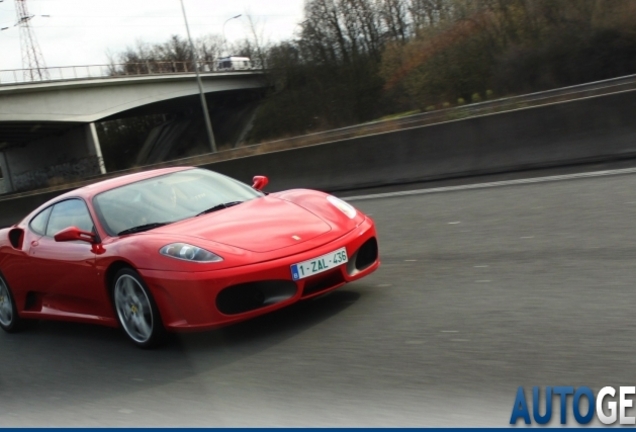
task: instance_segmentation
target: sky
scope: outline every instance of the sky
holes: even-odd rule
[[[114,55],[141,41],[149,43],[163,43],[173,34],[187,37],[179,0],[27,0],[29,13],[36,16],[30,21],[47,66],[103,65],[109,62],[108,54]],[[194,39],[207,34],[223,35],[223,26],[228,43],[239,41],[250,35],[247,14],[252,16],[265,40],[273,42],[293,37],[303,19],[304,0],[184,0],[191,33]],[[18,26],[0,32],[0,70],[22,69]],[[0,0],[0,28],[14,25],[16,21],[15,0]],[[244,16],[228,21],[224,27],[225,20],[239,14]]]

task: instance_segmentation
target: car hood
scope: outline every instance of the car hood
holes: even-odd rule
[[[152,231],[161,234],[182,235],[199,238],[258,253],[263,253],[298,245],[331,231],[330,225],[313,213],[289,201],[267,196],[256,199],[222,210],[161,227]]]

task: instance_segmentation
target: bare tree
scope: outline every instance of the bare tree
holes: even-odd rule
[[[203,63],[203,70],[212,70],[213,68],[214,61],[222,55],[224,44],[223,38],[219,35],[208,35],[200,38],[195,41],[195,47],[199,61]]]
[[[404,0],[382,0],[381,5],[380,13],[388,32],[389,39],[395,40],[405,44],[409,36],[408,9],[408,3]]]
[[[265,54],[267,43],[264,35],[263,26],[249,13],[245,13],[248,23],[248,27],[250,35],[249,41],[253,47],[256,55],[255,67],[263,69],[267,68],[267,64]],[[253,56],[251,54],[252,61],[254,61]],[[251,46],[248,42],[247,46]]]

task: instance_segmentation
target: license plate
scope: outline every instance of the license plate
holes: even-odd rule
[[[346,248],[342,248],[319,257],[296,264],[291,266],[291,271],[293,280],[299,280],[337,267],[348,262],[348,256],[347,258]]]

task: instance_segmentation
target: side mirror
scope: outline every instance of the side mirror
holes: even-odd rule
[[[91,244],[95,243],[96,239],[94,234],[90,232],[83,231],[76,227],[75,226],[71,226],[55,234],[54,238],[56,242],[78,241],[83,241]]]
[[[253,179],[253,183],[252,187],[260,191],[268,184],[268,178],[265,176],[254,176]]]

